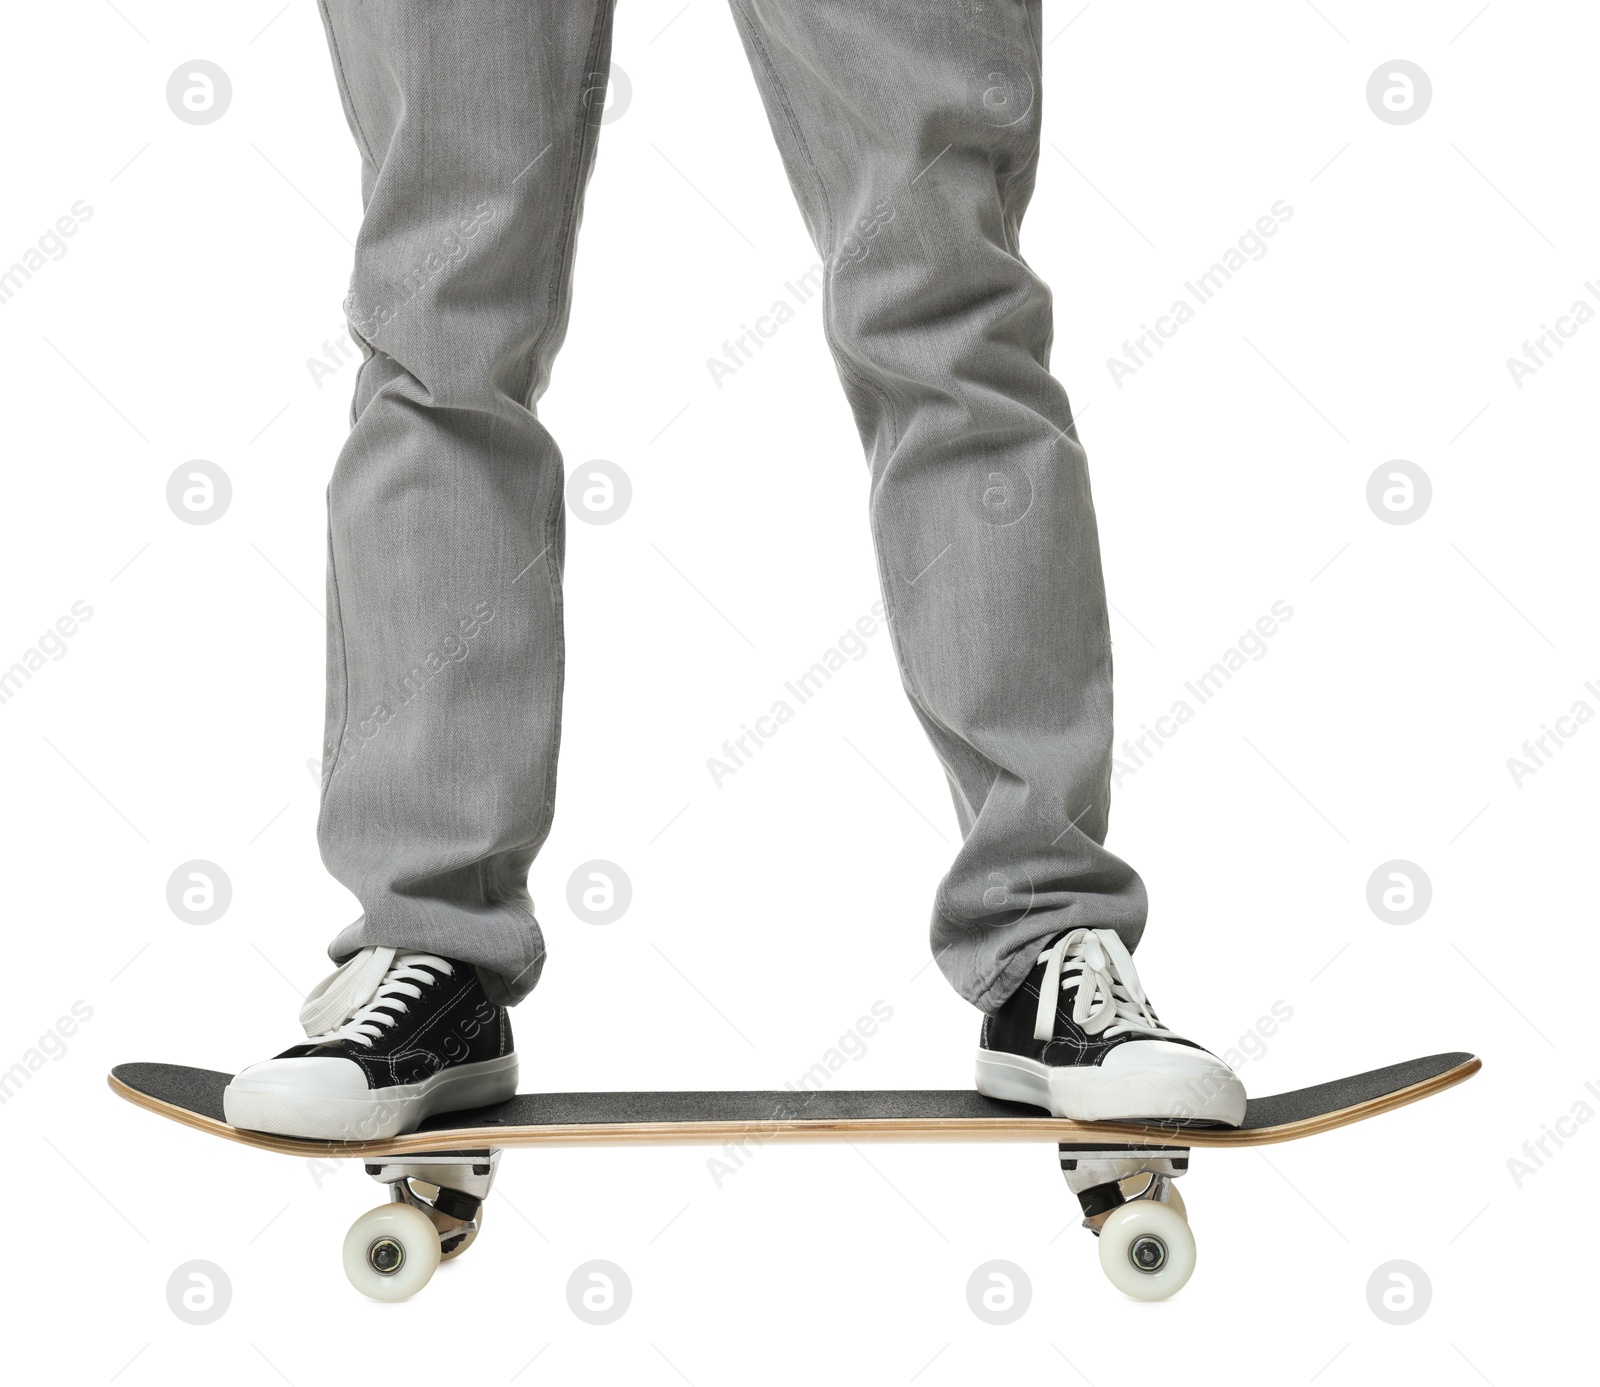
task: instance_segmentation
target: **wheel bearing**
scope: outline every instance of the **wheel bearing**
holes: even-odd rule
[[[1128,1247],[1128,1260],[1137,1271],[1146,1274],[1155,1274],[1165,1266],[1168,1259],[1168,1249],[1166,1243],[1160,1238],[1151,1234],[1143,1234],[1133,1240]]]
[[[383,1236],[374,1240],[367,1249],[367,1260],[372,1269],[380,1275],[389,1276],[396,1274],[404,1266],[406,1258],[404,1246],[393,1238]]]

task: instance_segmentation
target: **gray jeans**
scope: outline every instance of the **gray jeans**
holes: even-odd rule
[[[608,74],[612,0],[322,0],[347,120],[362,154],[364,210],[346,311],[363,350],[350,433],[330,483],[328,700],[320,836],[323,859],[365,912],[330,947],[336,961],[372,943],[421,948],[478,964],[498,1001],[518,1001],[537,981],[545,951],[525,879],[553,818],[563,674],[564,471],[558,448],[534,412],[567,326],[573,253]],[[945,976],[974,1005],[993,1012],[1022,981],[1043,942],[1071,926],[1113,927],[1135,945],[1147,911],[1141,879],[1106,848],[1112,721],[1110,641],[1088,474],[1064,389],[1050,376],[1051,296],[1018,250],[1039,152],[1040,0],[731,0],[794,194],[825,266],[824,328],[871,467],[869,517],[900,678],[947,775],[964,841],[933,903],[931,942]],[[850,909],[819,895],[816,912]]]

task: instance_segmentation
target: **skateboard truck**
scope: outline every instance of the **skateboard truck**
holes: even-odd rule
[[[1188,1169],[1188,1147],[1156,1146],[1117,1146],[1058,1143],[1060,1166],[1069,1189],[1078,1196],[1084,1215],[1083,1226],[1098,1234],[1106,1214],[1137,1197],[1165,1203],[1178,1198],[1171,1182]]]
[[[1069,1188],[1077,1195],[1084,1214],[1083,1225],[1096,1235],[1102,1269],[1116,1287],[1132,1297],[1145,1300],[1166,1299],[1186,1282],[1197,1260],[1194,1239],[1188,1227],[1185,1204],[1173,1181],[1187,1171],[1189,1148],[1176,1146],[1058,1143],[1060,1166]]]
[[[378,1299],[401,1299],[413,1292],[413,1282],[425,1282],[439,1262],[458,1256],[475,1240],[482,1223],[483,1204],[492,1186],[502,1152],[498,1149],[411,1154],[402,1159],[364,1163],[365,1173],[389,1188],[390,1202],[358,1218],[347,1236],[345,1247],[346,1271],[362,1290]]]

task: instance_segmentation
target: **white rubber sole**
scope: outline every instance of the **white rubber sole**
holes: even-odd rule
[[[287,1068],[276,1076],[270,1060],[237,1075],[224,1091],[224,1116],[231,1126],[288,1136],[343,1141],[361,1141],[391,1137],[413,1131],[431,1114],[481,1107],[515,1096],[518,1077],[518,1058],[513,1054],[496,1059],[447,1068],[417,1083],[351,1093],[350,1088],[310,1083]]]
[[[1188,1047],[1173,1047],[1189,1051],[1177,1061],[1113,1067],[1093,1066],[1052,1066],[1011,1053],[979,1050],[976,1068],[976,1087],[983,1095],[1045,1108],[1055,1116],[1078,1121],[1208,1121],[1236,1127],[1244,1119],[1246,1094],[1238,1078],[1217,1059]]]

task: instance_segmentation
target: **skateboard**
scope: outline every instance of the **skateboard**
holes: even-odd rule
[[[344,1270],[355,1288],[375,1300],[402,1300],[422,1289],[440,1263],[460,1255],[475,1240],[502,1151],[509,1148],[552,1145],[749,1144],[775,1140],[1043,1141],[1056,1143],[1061,1170],[1083,1209],[1084,1225],[1097,1236],[1101,1268],[1116,1287],[1137,1300],[1162,1300],[1183,1287],[1195,1265],[1195,1244],[1175,1180],[1187,1172],[1191,1148],[1249,1147],[1294,1140],[1350,1125],[1441,1092],[1476,1074],[1482,1061],[1466,1052],[1425,1057],[1281,1094],[1249,1100],[1243,1124],[1235,1129],[1184,1121],[1080,1123],[966,1090],[876,1090],[548,1093],[522,1094],[489,1108],[436,1115],[415,1132],[382,1139],[339,1142],[303,1139],[234,1128],[223,1119],[223,1096],[230,1074],[151,1062],[114,1067],[107,1082],[120,1097],[168,1119],[244,1145],[300,1157],[360,1159],[367,1173],[389,1190],[389,1202],[356,1219],[344,1242]]]

